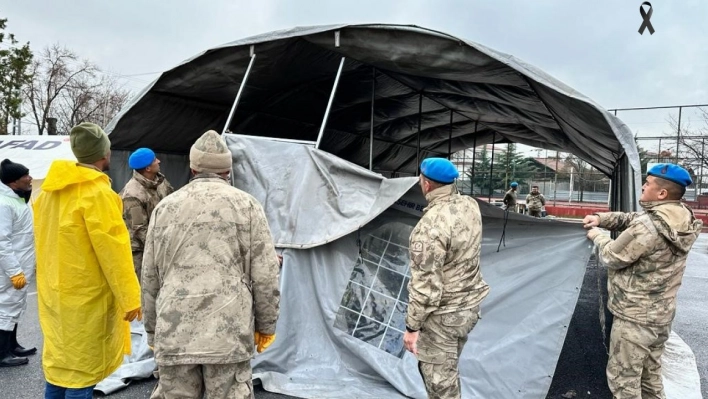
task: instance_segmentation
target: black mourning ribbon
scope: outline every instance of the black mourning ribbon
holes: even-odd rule
[[[643,19],[643,21],[638,31],[642,35],[644,31],[647,28],[652,36],[655,31],[650,21],[653,12],[652,7],[650,2],[646,1],[640,5],[640,13]],[[644,11],[643,6],[646,5],[649,7],[648,13]]]

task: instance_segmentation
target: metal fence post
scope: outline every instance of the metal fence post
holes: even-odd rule
[[[488,202],[491,202],[491,199],[493,191],[493,172],[495,149],[496,133],[495,131],[493,132],[492,149],[491,162],[490,167],[489,186],[489,193]]]
[[[475,121],[475,134],[473,140],[473,157],[472,161],[473,163],[472,168],[472,172],[470,178],[470,195],[473,196],[474,194],[474,179],[476,176],[475,170],[476,168],[476,149],[477,133],[477,129],[478,121]],[[481,195],[481,190],[480,193]]]

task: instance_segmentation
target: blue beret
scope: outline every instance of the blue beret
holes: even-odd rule
[[[128,161],[130,168],[138,170],[145,168],[151,165],[156,158],[155,153],[151,150],[147,148],[139,148],[131,154]]]
[[[509,185],[512,187],[517,187],[518,185],[518,183],[517,182],[513,182]]]
[[[684,187],[688,186],[693,183],[691,177],[687,170],[677,165],[663,163],[665,164],[657,164],[650,168],[647,174],[656,177],[668,180]]]
[[[428,158],[423,160],[420,166],[421,174],[433,181],[443,184],[452,184],[456,178],[459,177],[459,172],[452,162],[444,158]]]

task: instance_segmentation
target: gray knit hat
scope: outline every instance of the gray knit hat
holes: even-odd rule
[[[222,173],[231,171],[232,161],[232,155],[226,143],[217,132],[213,130],[209,130],[202,135],[191,147],[189,156],[190,162],[190,168],[198,172],[207,173]]]

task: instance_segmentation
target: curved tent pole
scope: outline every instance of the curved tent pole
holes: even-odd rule
[[[230,125],[244,88],[249,76],[251,69],[256,57],[254,50],[254,46],[252,44],[250,47],[250,60],[236,96],[225,125],[222,131],[222,136],[226,131]]]
[[[372,83],[371,106],[370,126],[370,130],[369,161],[369,170],[373,172],[373,154],[374,132],[374,119],[375,105],[376,83],[376,68],[372,68]]]
[[[419,173],[420,161],[421,163],[420,156],[420,138],[422,119],[422,102],[423,96],[422,91],[419,94],[419,105],[418,126],[417,135],[416,158],[416,177]]]
[[[675,162],[678,166],[679,162],[680,140],[681,138],[681,124],[682,108],[680,105],[679,107],[678,126],[677,130],[677,134],[676,155],[676,160]]]
[[[328,119],[331,108],[341,75],[343,67],[345,61],[345,57],[342,57],[339,66],[327,106],[316,142],[315,148],[318,149],[320,148],[321,142],[323,135]],[[338,41],[339,34],[337,34],[336,36]]]

